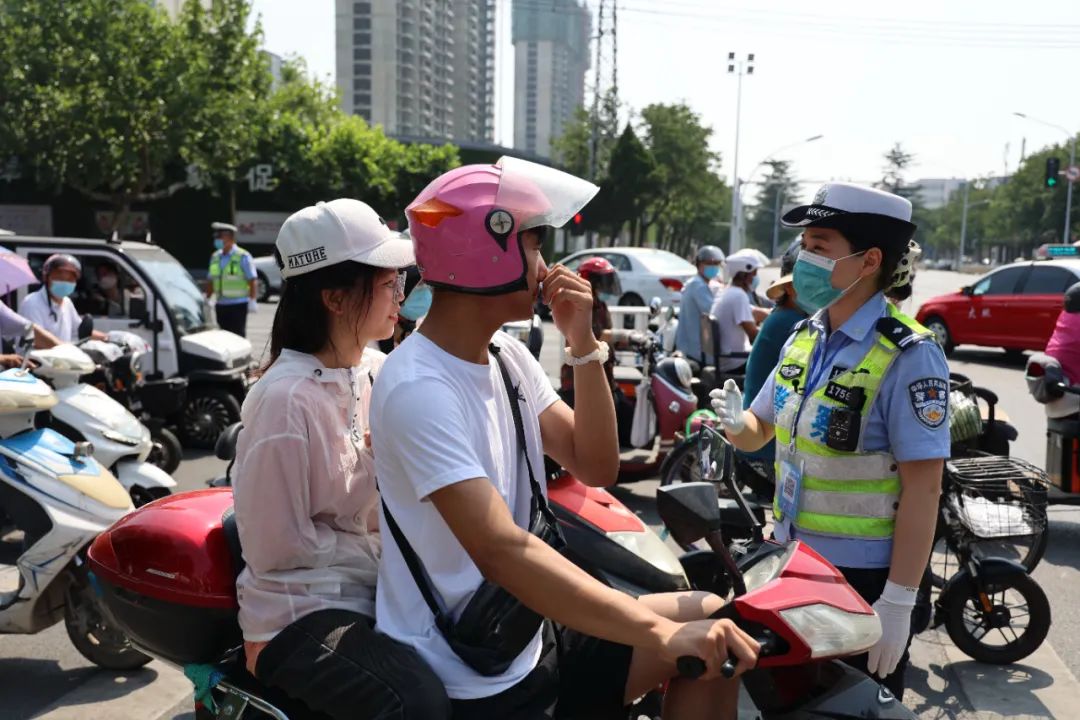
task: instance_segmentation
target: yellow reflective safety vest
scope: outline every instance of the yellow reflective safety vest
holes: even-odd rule
[[[867,422],[884,379],[896,357],[905,349],[933,337],[931,332],[887,302],[888,314],[877,321],[873,346],[859,363],[805,396],[810,363],[820,334],[805,322],[799,328],[779,364],[775,378],[776,493],[773,510],[778,519],[783,517],[780,506],[785,461],[801,471],[797,511],[790,521],[798,529],[822,535],[851,539],[883,539],[893,536],[900,489],[897,461],[890,452],[864,452],[862,445]],[[857,444],[852,451],[837,450],[827,444],[828,433],[823,431],[836,409],[857,410],[860,414]]]
[[[249,281],[243,272],[242,261],[243,257],[249,255],[248,251],[235,246],[224,267],[221,266],[222,251],[218,250],[213,253],[209,265],[209,274],[214,292],[219,299],[247,298],[249,294]]]

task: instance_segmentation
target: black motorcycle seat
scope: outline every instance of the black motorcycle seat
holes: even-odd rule
[[[243,558],[239,534],[234,509],[233,507],[229,507],[224,513],[222,517],[222,528],[228,549],[231,557],[234,576],[238,577],[245,566],[245,562]]]
[[[219,436],[215,446],[215,456],[222,460],[229,461],[234,460],[238,436],[242,428],[242,423],[237,422],[226,428]]]

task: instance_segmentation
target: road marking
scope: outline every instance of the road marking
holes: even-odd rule
[[[192,683],[176,668],[154,660],[142,670],[127,674],[102,671],[87,682],[61,697],[43,711],[34,715],[34,720],[85,720],[89,719],[128,720],[154,720],[193,696]]]

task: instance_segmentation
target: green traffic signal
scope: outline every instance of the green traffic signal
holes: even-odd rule
[[[1055,188],[1059,182],[1058,176],[1060,171],[1060,160],[1055,157],[1049,157],[1046,161],[1046,170],[1044,184],[1046,188]]]
[[[1047,178],[1046,183],[1048,187],[1055,187],[1059,181],[1055,178]]]

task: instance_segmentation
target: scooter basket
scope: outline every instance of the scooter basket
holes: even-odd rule
[[[1045,530],[1047,520],[1046,510],[1049,480],[1043,471],[1030,463],[1014,457],[983,456],[948,460],[945,467],[948,484],[946,501],[960,522],[976,537],[985,539],[1030,536]]]

